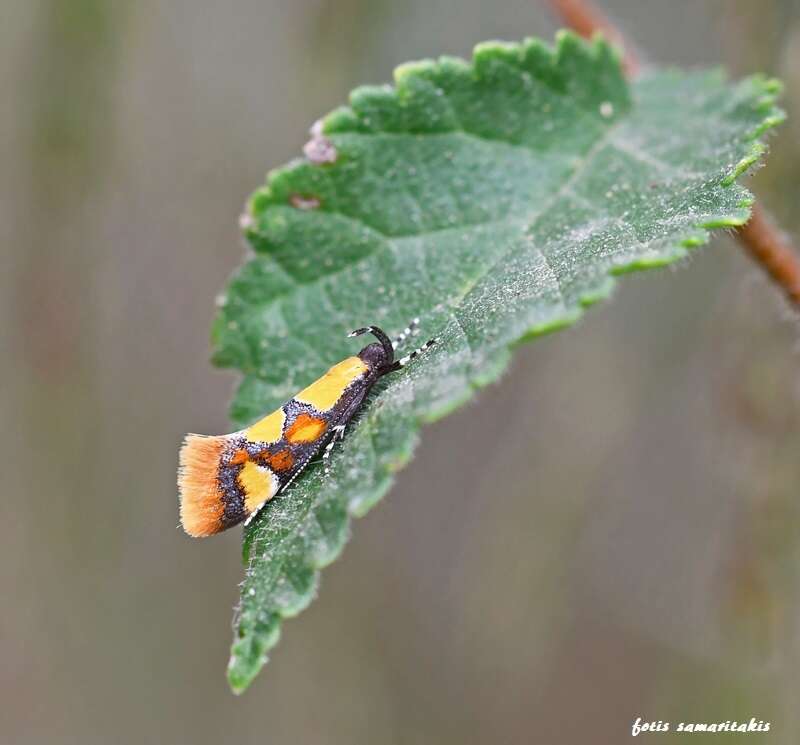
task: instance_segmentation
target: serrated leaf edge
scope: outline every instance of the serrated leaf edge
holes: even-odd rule
[[[317,590],[320,571],[338,558],[347,542],[351,518],[363,517],[389,491],[394,481],[394,474],[411,459],[422,425],[437,421],[467,403],[476,391],[496,381],[508,367],[513,349],[538,337],[564,329],[578,322],[588,308],[611,295],[617,283],[616,276],[669,265],[685,257],[691,249],[707,244],[712,229],[741,227],[748,221],[753,201],[751,196],[738,203],[741,211],[735,214],[723,214],[694,226],[683,238],[674,242],[674,252],[653,260],[639,258],[609,269],[607,280],[599,290],[580,297],[580,307],[542,325],[532,327],[508,344],[507,351],[494,367],[476,379],[469,381],[469,388],[463,396],[418,418],[409,432],[408,445],[392,463],[377,474],[377,484],[369,500],[361,501],[358,506],[348,505],[346,521],[337,543],[324,555],[305,565],[314,575],[308,591],[299,597],[296,604],[273,612],[273,626],[257,638],[250,637],[247,642],[257,647],[258,662],[246,671],[237,668],[237,648],[244,640],[234,638],[228,668],[228,682],[234,693],[240,694],[244,692],[267,661],[267,652],[279,641],[281,620],[295,616],[312,602]],[[762,122],[742,139],[751,143],[750,150],[719,183],[724,187],[730,187],[756,164],[766,151],[762,136],[785,120],[785,114],[774,106],[783,86],[779,81],[761,76],[752,76],[748,79],[761,88],[762,95],[756,107],[765,114]],[[538,46],[552,56],[554,62],[569,49],[581,48],[584,53],[610,52],[619,60],[619,51],[597,36],[590,44],[570,32],[558,32],[554,50],[539,40],[529,39],[524,43]],[[247,204],[248,215],[254,217],[273,203],[271,191],[268,185],[256,191]],[[487,56],[513,53],[514,44],[486,42],[476,45],[475,54],[485,60]],[[394,79],[401,86],[411,75],[418,74],[434,62],[426,61],[401,64],[395,71]],[[322,133],[331,133],[336,123],[353,115],[349,107],[339,107],[323,119]],[[250,233],[254,221],[244,221],[243,232]],[[455,62],[455,57],[439,59]],[[457,60],[462,64],[470,66],[465,60]],[[243,547],[246,554],[248,547],[246,540]],[[309,513],[313,512],[313,504],[309,504]],[[282,541],[294,537],[288,534]]]

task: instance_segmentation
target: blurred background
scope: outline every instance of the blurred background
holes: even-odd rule
[[[541,0],[293,0],[139,0],[3,0],[0,27],[0,86],[5,113],[0,121],[0,294],[2,498],[0,508],[0,744],[132,743],[519,743],[615,745],[628,739],[633,720],[769,720],[773,730],[746,742],[800,742],[800,391],[797,319],[730,236],[719,235],[685,267],[623,278],[613,301],[593,309],[578,326],[520,349],[510,373],[466,408],[424,431],[418,454],[384,502],[357,524],[344,556],[324,573],[320,597],[307,612],[289,623],[263,674],[242,699],[229,693],[224,675],[241,566],[238,531],[201,543],[177,530],[176,458],[184,431],[228,431],[227,406],[237,376],[210,367],[208,341],[215,296],[244,255],[236,218],[267,170],[299,154],[310,124],[360,83],[386,81],[401,61],[444,53],[467,55],[478,40],[551,36],[560,25]],[[789,120],[773,139],[769,164],[750,183],[784,227],[800,237],[800,4],[795,0],[604,0],[607,13],[656,62],[686,67],[725,64],[735,77],[760,70],[784,79]],[[467,456],[488,428],[498,447],[480,463]],[[642,741],[679,742],[681,734],[642,736]],[[699,736],[706,745],[731,739],[725,734]]]

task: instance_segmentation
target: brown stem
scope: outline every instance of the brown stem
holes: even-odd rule
[[[796,307],[800,309],[800,261],[796,250],[782,231],[776,227],[763,208],[756,204],[753,208],[751,217],[748,223],[738,229],[737,236],[748,252],[764,269],[778,286],[782,288],[786,296]]]
[[[749,222],[737,230],[737,237],[748,253],[764,270],[796,309],[800,310],[800,255],[786,235],[767,217],[766,213],[759,205],[755,205]],[[548,0],[553,11],[578,33],[587,38],[599,31],[623,50],[623,66],[628,77],[635,77],[641,69],[640,62],[623,35],[594,5],[590,0]]]

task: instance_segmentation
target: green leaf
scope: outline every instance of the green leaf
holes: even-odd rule
[[[286,493],[267,506],[245,533],[246,571],[228,674],[233,691],[242,692],[256,675],[279,636],[281,620],[305,609],[316,591],[318,570],[336,558],[347,538],[350,516],[363,515],[390,487],[394,473],[411,458],[421,423],[444,416],[502,373],[516,343],[576,322],[585,307],[611,294],[613,275],[672,263],[708,239],[707,229],[742,225],[749,216],[750,194],[734,182],[764,151],[757,138],[782,118],[774,103],[779,84],[756,76],[731,86],[721,73],[652,72],[629,86],[623,77],[616,52],[602,40],[589,44],[563,32],[554,50],[533,39],[520,44],[479,44],[470,63],[449,57],[401,66],[395,73],[395,87],[362,87],[351,93],[350,104],[328,115],[305,150],[307,157],[270,173],[267,185],[253,195],[242,223],[255,254],[232,278],[214,327],[215,363],[240,369],[245,375],[232,406],[233,419],[243,426],[275,408],[361,345],[344,334],[370,322],[395,333],[419,315],[423,339],[436,335],[440,342],[413,366],[381,380],[333,459],[329,479],[315,465]]]

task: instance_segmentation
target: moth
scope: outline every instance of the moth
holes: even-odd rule
[[[370,332],[377,340],[363,348],[357,355],[349,357],[334,365],[319,379],[298,393],[282,406],[245,429],[219,436],[187,434],[180,451],[178,477],[181,525],[188,534],[195,537],[211,536],[242,522],[249,522],[273,498],[287,489],[322,450],[326,474],[332,449],[344,436],[348,424],[362,405],[369,391],[378,379],[402,368],[432,346],[437,340],[433,339],[396,361],[395,349],[415,332],[419,321],[415,319],[393,342],[377,325],[360,328],[348,334],[353,338]]]

